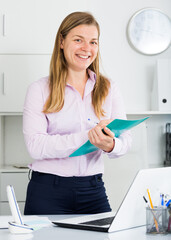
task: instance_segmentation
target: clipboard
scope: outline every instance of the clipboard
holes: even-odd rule
[[[110,123],[106,126],[115,134],[115,137],[119,137],[122,133],[136,126],[149,118],[150,117],[146,117],[141,119],[135,120],[131,120],[115,119]],[[68,156],[70,157],[74,157],[84,155],[98,150],[98,148],[92,144],[91,144],[89,140],[87,142],[80,147],[70,155]]]

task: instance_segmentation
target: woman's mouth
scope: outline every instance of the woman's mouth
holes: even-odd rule
[[[87,59],[91,56],[85,55],[80,55],[76,54],[76,56],[82,59]]]

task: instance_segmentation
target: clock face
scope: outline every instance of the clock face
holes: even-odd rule
[[[156,9],[148,8],[139,11],[132,17],[128,25],[128,38],[131,45],[138,51],[144,54],[151,55],[157,54],[162,52],[168,48],[170,46],[171,42],[171,22],[168,16]]]

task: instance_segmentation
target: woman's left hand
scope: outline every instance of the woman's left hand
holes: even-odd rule
[[[89,140],[91,143],[92,144],[106,152],[111,152],[113,149],[115,145],[114,134],[110,129],[106,127],[107,124],[111,122],[111,120],[101,120],[95,127],[90,130],[89,130],[88,134]],[[103,128],[106,134],[105,135],[102,131]]]

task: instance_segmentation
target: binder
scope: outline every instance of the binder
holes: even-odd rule
[[[171,111],[171,92],[170,94],[171,88],[171,59],[158,59],[156,63],[155,71],[154,75],[152,91],[151,96],[151,106],[152,110],[157,111]]]
[[[164,165],[169,166],[171,166],[171,123],[166,123],[166,158],[164,164]]]
[[[106,126],[112,131],[113,133],[114,131],[115,137],[119,137],[122,133],[136,126],[149,118],[150,117],[146,117],[141,119],[135,120],[130,120],[116,119],[114,120]],[[72,157],[79,156],[93,152],[98,150],[98,148],[92,144],[91,144],[89,140],[88,141],[75,151],[68,157]],[[102,130],[103,132],[103,129]]]

